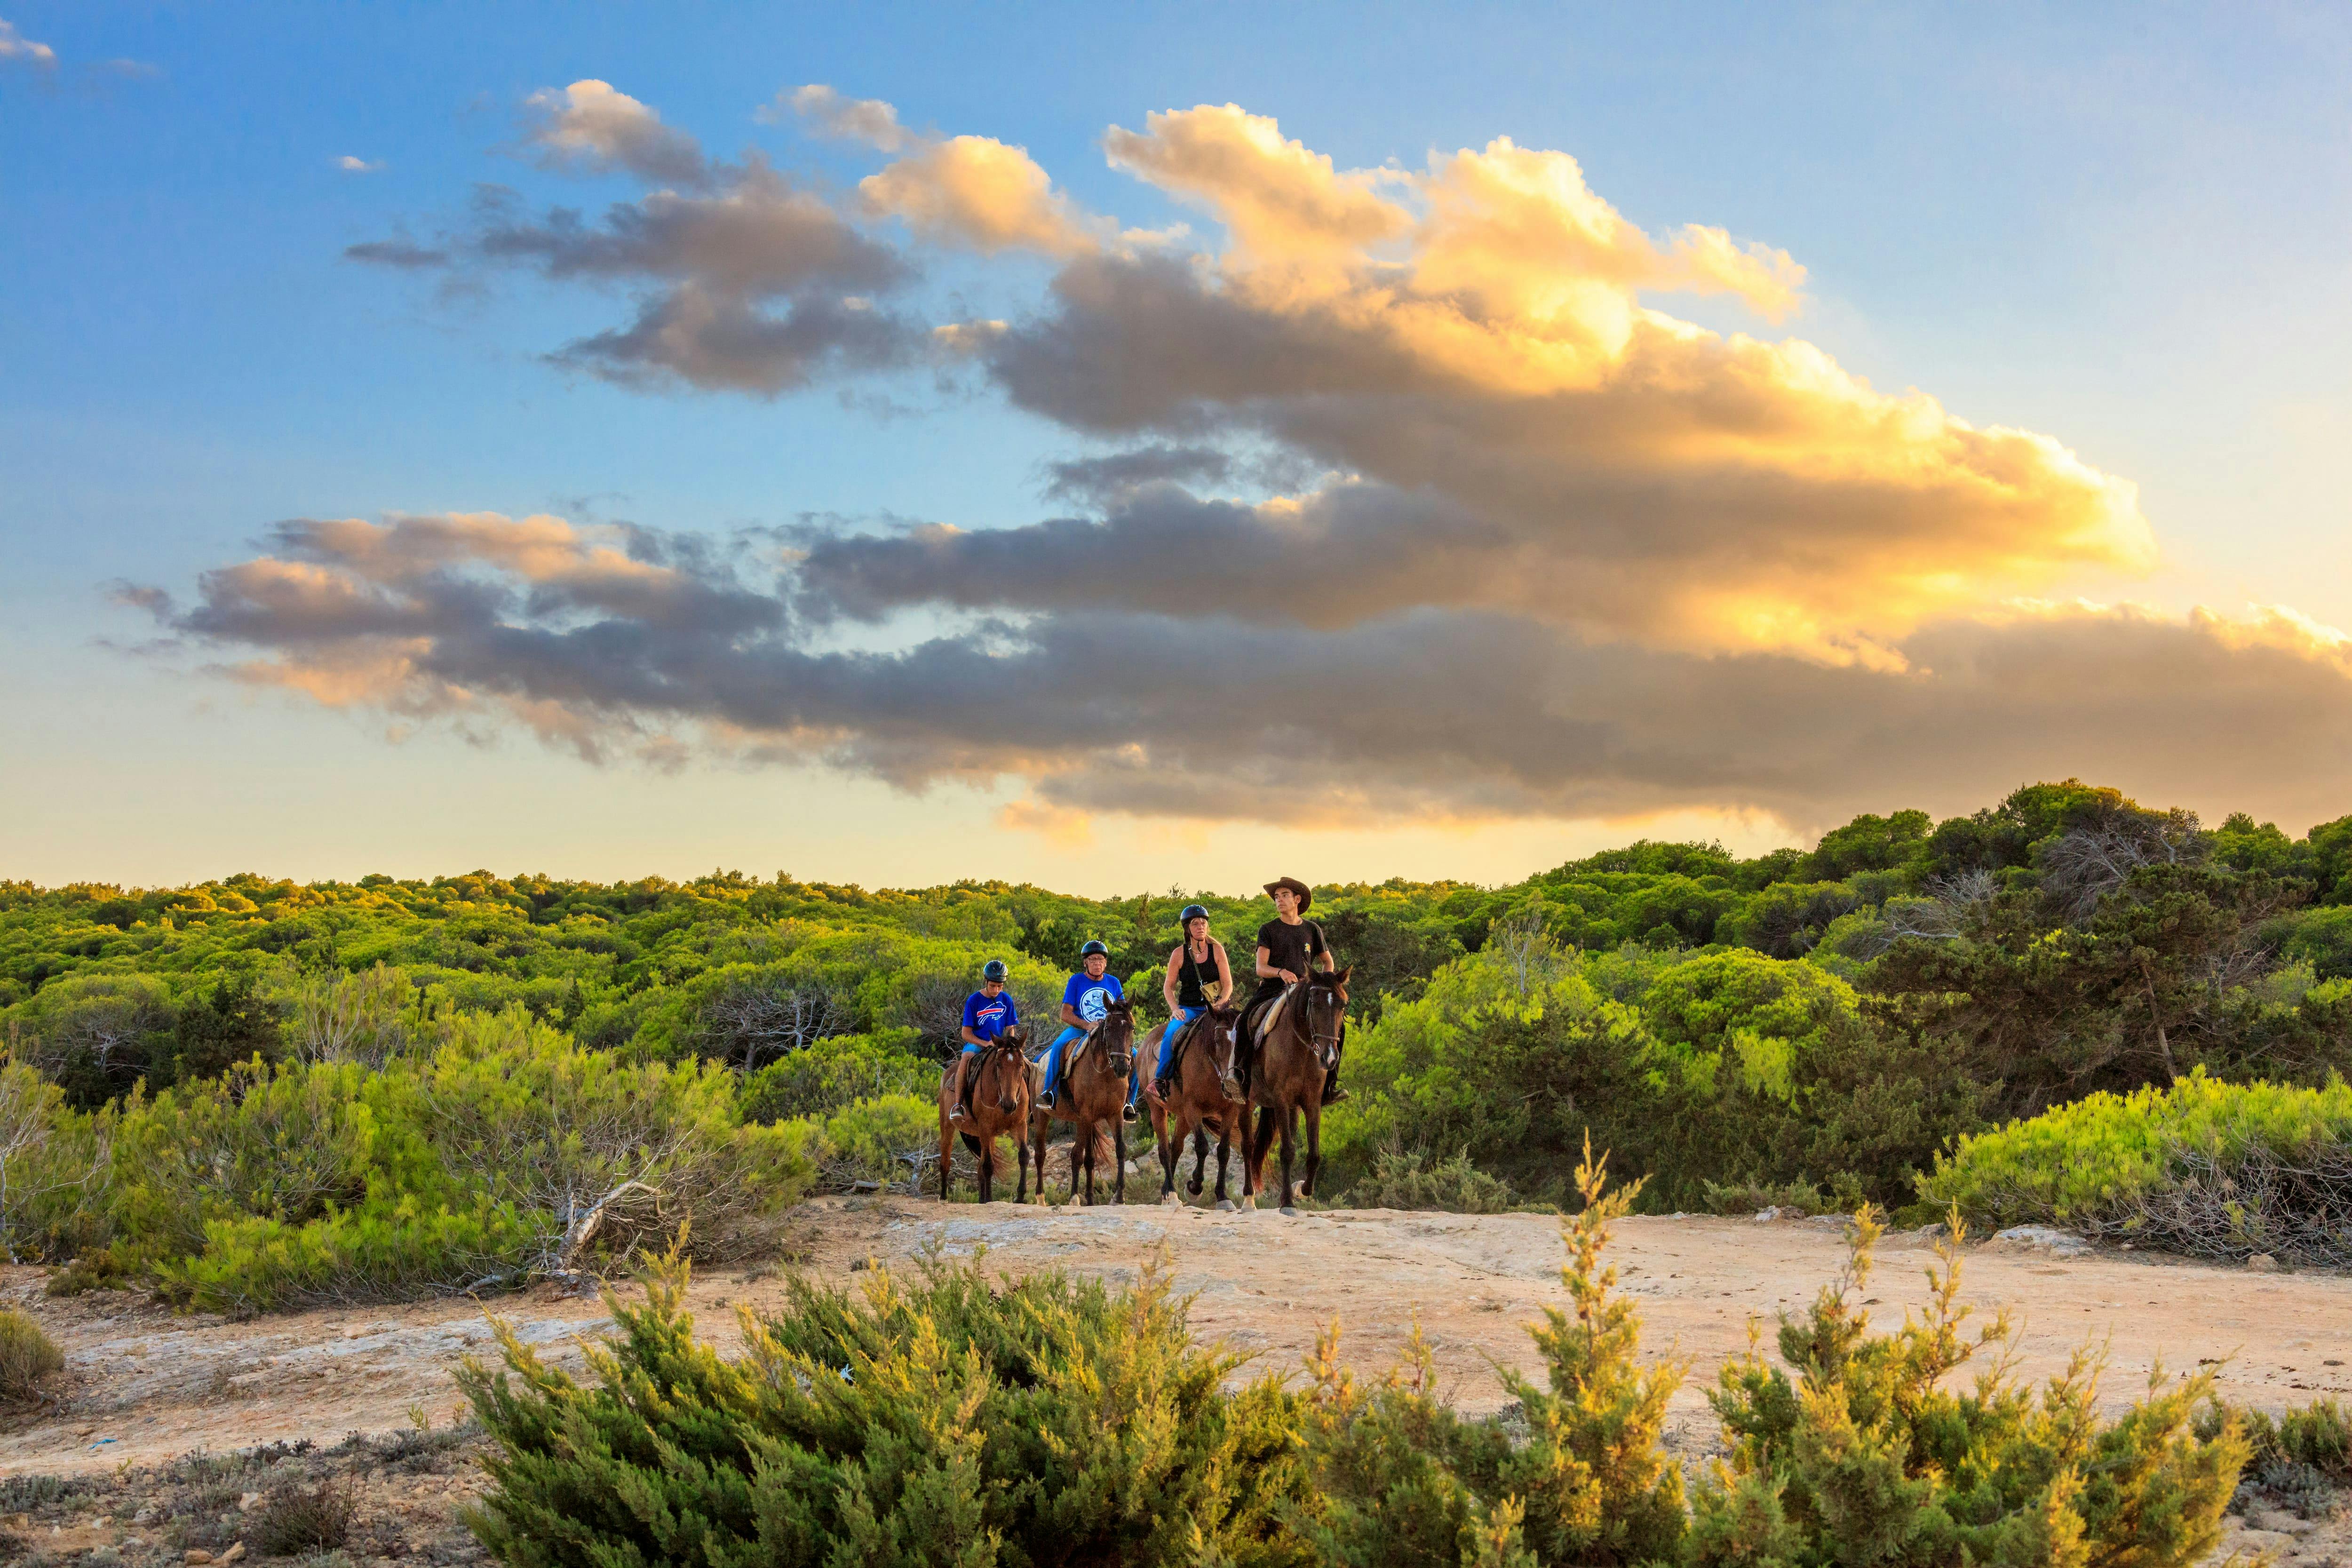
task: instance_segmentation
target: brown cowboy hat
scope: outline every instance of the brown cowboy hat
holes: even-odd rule
[[[1311,907],[1312,892],[1308,887],[1295,878],[1284,877],[1265,885],[1264,889],[1270,898],[1277,889],[1289,889],[1298,899],[1298,910],[1303,913]]]

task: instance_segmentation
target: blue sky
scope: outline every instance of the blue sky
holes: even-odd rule
[[[117,580],[192,596],[200,572],[259,555],[280,520],[491,511],[715,536],[813,517],[866,533],[910,520],[1015,531],[1067,508],[1044,496],[1045,464],[1118,445],[974,378],[912,369],[833,378],[778,396],[612,383],[546,356],[625,319],[635,283],[583,289],[499,268],[436,280],[345,260],[349,245],[460,229],[478,184],[594,213],[643,192],[626,174],[557,175],[534,156],[531,94],[600,79],[728,160],[752,147],[840,205],[886,158],[754,110],[807,82],[891,103],[906,126],[1023,147],[1076,206],[1140,229],[1185,221],[1202,255],[1219,250],[1218,214],[1106,163],[1102,137],[1154,111],[1234,102],[1345,170],[1406,167],[1496,138],[1572,155],[1593,192],[1651,236],[1699,223],[1787,253],[1806,269],[1801,310],[1764,326],[1719,296],[1675,300],[1675,315],[1706,330],[1801,338],[1885,394],[1919,387],[1963,421],[2036,431],[2131,485],[2159,555],[2152,567],[2053,576],[2027,591],[2232,615],[2280,604],[2325,626],[2352,626],[2347,535],[2349,23],[2323,7],[335,7],[16,4],[0,16],[55,58],[0,58],[0,506],[10,759],[0,780],[0,875],[159,882],[250,868],[311,876],[492,867],[612,876],[733,865],[881,883],[1006,874],[1079,888],[1246,884],[1272,858],[1318,878],[1451,874],[1498,879],[1635,831],[1716,831],[1750,847],[1798,836],[1871,792],[1713,784],[1528,798],[1364,784],[1360,795],[1248,810],[1070,793],[1042,832],[1003,811],[1054,774],[1034,758],[976,776],[797,763],[793,743],[589,763],[511,724],[450,724],[224,682],[184,628],[159,653],[153,622],[107,599]],[[947,247],[926,254],[908,306],[935,321],[1034,317],[1061,260]],[[2155,765],[2111,781],[2217,813],[2240,777]],[[2290,814],[2327,795],[2334,721],[2319,717],[2310,775],[2243,804]],[[2000,763],[2086,773],[2144,755],[2134,743],[2068,756],[2062,731]],[[1577,637],[1691,651],[1685,632],[1578,624]],[[912,602],[877,636],[895,647],[956,616]],[[1994,768],[1933,808],[1958,810],[2023,781]],[[1887,810],[1919,774],[1891,770]]]

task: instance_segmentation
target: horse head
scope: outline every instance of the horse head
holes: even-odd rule
[[[1135,1038],[1133,1004],[1128,1000],[1106,1002],[1104,1019],[1097,1026],[1096,1036],[1103,1050],[1105,1063],[1115,1074],[1124,1077],[1132,1071]]]
[[[1349,980],[1353,971],[1351,965],[1328,973],[1310,973],[1304,983],[1305,999],[1301,1026],[1322,1064],[1328,1068],[1335,1062],[1344,1027]]]
[[[1209,1059],[1221,1079],[1230,1079],[1233,1076],[1242,1008],[1224,1006],[1213,1002],[1193,1026],[1202,1033]]]
[[[1026,1050],[1030,1036],[1029,1026],[1017,1024],[1007,1027],[994,1037],[984,1060],[997,1062],[1005,1071],[997,1100],[999,1110],[1009,1112],[1015,1108],[1015,1086],[1025,1087],[1028,1080],[1028,1063]]]

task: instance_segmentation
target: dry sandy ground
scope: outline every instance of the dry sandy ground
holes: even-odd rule
[[[1013,1271],[1050,1265],[1126,1279],[1163,1250],[1177,1289],[1195,1294],[1194,1327],[1277,1368],[1296,1367],[1323,1322],[1340,1318],[1347,1357],[1366,1370],[1385,1366],[1418,1321],[1460,1406],[1481,1413],[1503,1403],[1488,1363],[1536,1367],[1524,1325],[1562,1299],[1558,1221],[1540,1215],[1473,1216],[1367,1210],[1297,1214],[1141,1206],[1078,1210],[883,1197],[822,1200],[804,1209],[808,1270],[842,1279],[869,1260],[908,1267],[934,1249]],[[40,1295],[40,1270],[0,1269],[0,1297],[26,1307],[67,1352],[69,1373],[58,1409],[0,1430],[0,1476],[146,1467],[190,1452],[409,1428],[418,1411],[445,1425],[459,1403],[448,1374],[464,1356],[495,1352],[484,1306],[469,1302],[316,1311],[238,1322],[168,1311],[121,1292],[55,1300]],[[2086,1341],[2109,1347],[2104,1396],[2111,1407],[2130,1402],[2157,1364],[2176,1372],[2219,1360],[2221,1390],[2231,1400],[2273,1408],[2352,1389],[2352,1278],[2252,1273],[2110,1251],[2071,1257],[1994,1246],[1969,1249],[1964,1294],[1981,1310],[2013,1309],[2023,1374],[2046,1376]],[[1845,1261],[1836,1221],[1650,1217],[1624,1221],[1611,1251],[1624,1290],[1639,1300],[1650,1352],[1682,1356],[1692,1373],[1675,1404],[1675,1447],[1686,1455],[1708,1450],[1715,1430],[1702,1396],[1719,1364],[1746,1347],[1751,1321],[1802,1308]],[[527,1339],[576,1359],[575,1340],[607,1326],[596,1300],[544,1289],[486,1303]],[[767,1305],[782,1294],[771,1270],[704,1272],[690,1293],[703,1331],[723,1345],[735,1340],[734,1305]],[[1885,1322],[1925,1300],[1928,1243],[1900,1235],[1886,1239],[1864,1296]],[[2337,1524],[2311,1536],[2260,1542],[2314,1563],[2347,1549]]]

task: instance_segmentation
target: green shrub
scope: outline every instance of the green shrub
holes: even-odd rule
[[[803,1141],[825,1184],[837,1189],[857,1181],[894,1182],[909,1167],[902,1156],[919,1150],[936,1152],[938,1142],[938,1109],[936,1098],[919,1098],[910,1094],[896,1094],[858,1100],[823,1119],[808,1118],[784,1126]]]
[[[1428,1352],[1416,1331],[1407,1363],[1366,1394],[1337,1360],[1338,1326],[1325,1333],[1310,1368],[1317,1384],[1307,1421],[1309,1489],[1286,1513],[1295,1529],[1326,1562],[1370,1564],[1629,1564],[1673,1561],[1686,1525],[1681,1476],[1659,1448],[1668,1402],[1683,1379],[1679,1363],[1638,1366],[1639,1320],[1630,1302],[1612,1298],[1616,1273],[1599,1265],[1612,1223],[1629,1211],[1634,1189],[1612,1194],[1588,1145],[1575,1178],[1584,1210],[1561,1224],[1571,1254],[1562,1271],[1572,1308],[1546,1308],[1547,1324],[1530,1330],[1547,1364],[1547,1388],[1506,1370],[1501,1379],[1525,1412],[1527,1440],[1516,1444],[1498,1424],[1465,1422],[1439,1399]]]
[[[31,1316],[13,1308],[0,1308],[0,1404],[25,1404],[38,1398],[41,1383],[64,1368],[64,1355]]]
[[[826,1116],[861,1100],[878,1096],[936,1093],[941,1064],[915,1055],[910,1033],[894,1034],[845,1035],[821,1040],[793,1052],[745,1077],[740,1099],[745,1121],[768,1123],[800,1118]]]
[[[1349,1207],[1439,1211],[1466,1214],[1501,1214],[1520,1206],[1509,1184],[1478,1170],[1463,1152],[1429,1165],[1422,1153],[1382,1151],[1376,1158],[1372,1172],[1349,1188],[1345,1201]]]
[[[494,1484],[469,1521],[492,1554],[512,1568],[593,1568],[661,1562],[887,1564],[1302,1563],[1274,1515],[1276,1503],[1297,1493],[1298,1400],[1268,1376],[1223,1393],[1238,1360],[1194,1347],[1162,1272],[1149,1268],[1132,1291],[1051,1271],[1001,1283],[974,1267],[930,1269],[914,1285],[878,1270],[856,1296],[793,1279],[785,1308],[772,1318],[744,1317],[745,1353],[730,1363],[692,1336],[680,1268],[657,1274],[639,1304],[611,1301],[618,1336],[589,1358],[598,1384],[584,1388],[508,1333],[503,1373],[470,1366],[459,1378],[498,1450],[486,1463]]]
[[[1732,1449],[1696,1489],[1686,1564],[1908,1563],[2189,1564],[2211,1549],[2248,1449],[2234,1418],[2200,1432],[2196,1408],[2212,1389],[2210,1373],[2158,1387],[2110,1426],[2097,1418],[2097,1358],[2084,1351],[2037,1395],[1998,1364],[1962,1392],[1941,1386],[1980,1349],[2000,1350],[2011,1337],[2006,1312],[1969,1337],[1958,1297],[1961,1225],[1957,1216],[1925,1312],[1891,1335],[1870,1336],[1866,1314],[1851,1302],[1868,1280],[1877,1218],[1867,1208],[1856,1216],[1846,1277],[1822,1291],[1805,1319],[1782,1319],[1778,1345],[1786,1368],[1769,1366],[1757,1352],[1726,1365],[1710,1397]]]
[[[1915,1172],[1950,1134],[1977,1126],[1981,1092],[1914,1035],[1864,1016],[1851,986],[1811,964],[1777,963],[1752,952],[1576,954],[1521,934],[1441,969],[1417,999],[1391,1004],[1374,1025],[1351,1033],[1347,1069],[1355,1098],[1325,1117],[1325,1149],[1341,1185],[1361,1180],[1385,1150],[1447,1149],[1537,1200],[1559,1201],[1587,1131],[1630,1171],[1648,1174],[1643,1201],[1662,1209],[1700,1207],[1706,1182],[1780,1184],[1818,1177],[1884,1202],[1908,1195]]]
[[[710,1063],[629,1064],[613,1054],[583,1050],[516,1010],[497,1017],[460,1015],[429,1058],[399,1058],[374,1071],[352,1062],[248,1064],[216,1083],[183,1086],[129,1110],[116,1137],[111,1208],[116,1264],[186,1303],[229,1311],[326,1300],[373,1300],[520,1281],[536,1274],[611,1267],[685,1226],[698,1256],[723,1257],[757,1241],[764,1221],[803,1192],[814,1173],[798,1131],[741,1124],[730,1075]]]
[[[2225,1084],[2197,1071],[2167,1089],[2144,1089],[2126,1095],[2102,1093],[1962,1141],[1920,1184],[1921,1197],[1997,1226],[2030,1222],[2065,1225],[2190,1254],[2241,1258],[2263,1251],[2285,1259],[2338,1264],[2352,1260],[2347,1226],[2352,1219],[2352,1087],[2338,1079],[2316,1090],[2265,1083]]]
[[[1775,1207],[1805,1215],[1855,1212],[1866,1200],[1858,1182],[1849,1174],[1842,1173],[1832,1183],[1828,1193],[1806,1178],[1775,1184],[1749,1182],[1720,1184],[1710,1181],[1702,1184],[1704,1211],[1717,1215],[1745,1216]]]
[[[2312,1519],[2332,1513],[2342,1489],[2352,1485],[2352,1416],[2334,1399],[2320,1399],[2303,1408],[2284,1410],[2275,1419],[2263,1410],[2234,1408],[2214,1400],[2198,1417],[2199,1434],[2210,1436],[2231,1420],[2241,1424],[2250,1452],[2235,1501],[2240,1505],[2261,1501]]]
[[[29,1067],[0,1055],[0,1254],[11,1261],[50,1260],[82,1254],[102,1246],[108,1232],[104,1201],[118,1111],[111,1105],[90,1113],[68,1109],[65,1090]]]

